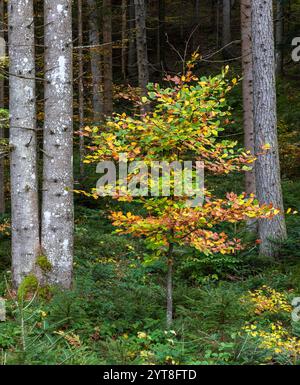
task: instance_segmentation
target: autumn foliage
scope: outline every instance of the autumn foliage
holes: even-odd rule
[[[169,87],[163,88],[157,84],[150,84],[148,97],[142,99],[141,103],[151,103],[152,111],[144,116],[136,115],[117,114],[107,122],[105,129],[96,127],[92,128],[87,127],[85,134],[91,137],[93,142],[85,162],[89,163],[112,159],[117,162],[121,153],[127,153],[130,161],[142,161],[150,165],[152,161],[182,162],[187,159],[203,162],[206,173],[225,174],[235,171],[248,170],[254,160],[250,154],[237,147],[237,142],[222,139],[222,132],[230,122],[230,110],[226,102],[226,95],[236,83],[236,79],[226,80],[227,68],[218,76],[198,79],[192,73],[193,63],[189,63],[186,75],[172,77],[168,76],[165,80],[169,83]],[[225,198],[215,198],[210,191],[205,191],[204,204],[196,207],[186,207],[187,197],[145,197],[137,199],[147,211],[147,216],[136,216],[131,213],[113,212],[111,218],[119,233],[145,238],[150,247],[159,255],[164,255],[171,245],[188,245],[206,254],[219,253],[225,254],[232,253],[242,248],[240,239],[231,239],[223,232],[217,232],[216,227],[223,222],[233,223],[253,218],[269,218],[277,214],[278,210],[269,205],[260,205],[254,196],[238,195],[229,192]],[[115,193],[115,199],[132,200],[133,196]],[[149,173],[147,181],[151,185],[151,177]],[[133,176],[129,175],[128,180]]]

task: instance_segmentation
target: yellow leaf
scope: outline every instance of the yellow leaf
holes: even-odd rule
[[[265,143],[262,147],[263,150],[269,150],[271,147],[272,146],[268,143]]]

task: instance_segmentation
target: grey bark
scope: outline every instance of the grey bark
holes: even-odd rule
[[[276,99],[275,70],[274,38],[273,29],[273,7],[272,0],[253,0],[252,23],[253,67],[254,122],[255,140],[255,152],[257,157],[256,166],[256,181],[257,197],[261,203],[272,204],[283,212],[271,220],[264,219],[259,221],[259,235],[262,242],[260,245],[260,254],[274,258],[278,253],[281,242],[286,239],[286,228],[284,216],[280,172],[277,132]],[[266,144],[270,144],[270,150],[265,151],[261,148]]]
[[[276,72],[279,76],[283,71],[283,53],[282,46],[283,42],[284,22],[284,9],[283,0],[277,0],[276,3],[276,20],[275,25],[276,47]]]
[[[42,220],[42,250],[52,265],[52,269],[49,275],[49,282],[67,288],[71,286],[73,258],[73,126],[73,117],[72,60],[72,0],[44,0],[45,30],[45,103],[43,191]]]
[[[102,77],[102,56],[100,50],[100,37],[99,18],[99,14],[97,5],[96,0],[87,0],[88,9],[89,31],[89,43],[91,47],[90,50],[91,63],[92,83],[92,95],[93,115],[94,123],[98,123],[102,120],[103,116],[103,100]]]
[[[113,113],[113,87],[112,54],[112,7],[111,0],[103,0],[103,43],[104,47],[103,52],[103,74],[104,110],[104,115],[109,116]]]
[[[253,69],[252,62],[251,19],[251,14],[252,10],[251,5],[251,0],[241,0],[241,30],[242,52],[243,89],[243,114],[244,136],[244,142],[245,148],[251,152],[254,156],[254,134],[253,111]],[[255,174],[254,169],[245,173],[246,185],[246,191],[248,194],[252,193],[256,193],[255,178]]]
[[[0,154],[0,214],[3,214],[5,211],[5,190],[4,165],[4,161],[3,156],[2,158]],[[3,22],[4,16],[4,4],[3,0],[1,0],[0,3],[0,38],[3,39],[4,37],[4,26]],[[0,77],[0,108],[3,109],[4,107],[4,78],[1,74]],[[5,136],[4,130],[3,126],[4,126],[2,122],[0,122],[0,142]]]
[[[10,75],[9,81],[10,99],[9,105],[10,115],[10,144],[12,149],[10,163],[11,184],[12,230],[12,265],[13,281],[15,288],[19,286],[25,276],[32,272],[35,267],[36,258],[39,252],[39,228],[38,205],[36,134],[36,105],[35,82],[35,61],[33,5],[33,0],[9,0],[8,5]]]
[[[149,74],[148,59],[147,44],[146,21],[146,6],[144,0],[134,0],[135,5],[136,25],[136,40],[137,50],[138,70],[138,74],[139,86],[143,95],[147,95],[147,85],[149,82]],[[144,113],[147,108],[142,107],[140,112]]]
[[[241,30],[242,52],[242,61],[243,81],[242,85],[243,93],[243,116],[244,138],[244,145],[246,150],[250,151],[253,156],[255,152],[254,145],[254,132],[253,109],[253,77],[252,54],[252,48],[251,33],[252,35],[251,25],[252,13],[251,0],[241,0],[240,8],[241,14]],[[245,172],[245,189],[247,194],[256,194],[255,168],[253,166],[252,170]],[[257,220],[249,220],[247,223],[248,230],[253,233],[257,231]]]
[[[78,106],[79,114],[79,130],[80,134],[84,133],[83,132],[84,124],[84,90],[83,77],[84,73],[83,62],[83,19],[82,0],[78,0],[78,43],[79,47],[78,54],[78,58],[79,74],[78,72],[79,79],[78,100],[79,108]],[[79,142],[80,166],[80,176],[83,177],[84,173],[84,165],[83,160],[85,155],[85,151],[84,136],[80,135]]]

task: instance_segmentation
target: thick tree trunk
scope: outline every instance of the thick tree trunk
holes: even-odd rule
[[[5,211],[5,187],[4,160],[1,156],[1,153],[0,155],[0,215],[4,213]],[[4,1],[0,0],[0,39],[4,39],[4,22],[3,24],[4,16]],[[3,109],[4,107],[4,79],[3,75],[0,75],[0,108]],[[3,126],[4,126],[3,122],[0,122],[0,142],[5,136],[4,130]]]
[[[87,0],[88,10],[89,32],[90,55],[91,59],[92,86],[92,95],[93,117],[94,123],[98,123],[102,120],[103,116],[103,101],[102,78],[102,56],[100,52],[100,39],[99,18],[99,14],[96,0]]]
[[[128,74],[129,80],[131,80],[135,79],[136,75],[136,65],[137,61],[136,44],[135,22],[135,9],[134,0],[129,0],[129,11],[128,9],[129,15],[128,25],[129,29],[129,33],[128,60]]]
[[[254,156],[254,134],[253,111],[253,73],[252,59],[251,22],[251,14],[252,10],[251,5],[251,0],[241,0],[241,28],[242,50],[243,85],[243,101],[244,135],[244,144],[246,149],[250,151]],[[246,178],[246,192],[249,194],[256,193],[255,176],[254,169],[245,173]]]
[[[284,219],[278,148],[277,131],[276,102],[275,69],[274,41],[273,28],[273,7],[272,0],[252,0],[253,9],[252,16],[253,70],[254,114],[255,150],[257,158],[256,165],[256,181],[257,197],[261,203],[271,203],[277,208],[282,210],[282,214],[277,216],[271,220],[264,219],[259,221],[259,234],[262,242],[260,246],[260,254],[272,257],[278,254],[279,247],[281,242],[286,239],[286,227]],[[264,152],[263,148],[267,144],[270,149]]]
[[[147,85],[149,82],[149,74],[148,59],[147,44],[146,21],[146,6],[144,0],[134,0],[135,5],[136,25],[136,36],[137,52],[138,68],[138,72],[139,86],[143,95],[147,95]],[[149,108],[141,107],[141,113],[144,113]]]
[[[42,249],[52,266],[49,278],[50,283],[59,285],[66,288],[71,286],[73,258],[73,127],[72,115],[73,117],[72,56],[72,0],[45,0],[44,4],[45,26],[45,75],[46,79],[45,90],[45,116],[44,139],[43,205],[42,210]]]
[[[84,91],[83,76],[84,72],[83,61],[83,19],[82,4],[82,0],[78,0],[78,43],[79,47],[78,52],[78,63],[79,69],[78,74],[79,78],[79,82],[78,93],[79,91],[78,100],[79,124],[79,130],[80,134],[84,133],[83,132],[84,124]],[[80,175],[82,179],[84,172],[84,165],[83,161],[85,154],[84,136],[80,135],[79,142],[80,164]]]
[[[275,25],[276,47],[276,72],[278,75],[282,74],[283,70],[283,53],[282,46],[283,42],[284,22],[284,9],[283,0],[277,0],[276,3],[276,21]]]
[[[104,47],[103,52],[104,74],[104,115],[109,116],[113,113],[113,87],[112,54],[112,9],[111,0],[103,0],[103,41]]]
[[[34,271],[36,259],[39,251],[39,231],[38,198],[36,152],[36,106],[35,83],[35,61],[33,5],[33,0],[9,0],[8,5],[10,76],[10,101],[9,105],[10,115],[10,144],[12,149],[11,154],[11,183],[12,231],[12,261],[13,283],[17,287],[25,276]]]

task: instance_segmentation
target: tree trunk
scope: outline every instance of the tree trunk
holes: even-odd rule
[[[122,0],[122,33],[121,37],[122,43],[122,50],[121,55],[122,61],[121,66],[122,64],[122,76],[125,81],[127,77],[127,64],[126,66],[127,60],[127,47],[128,43],[127,32],[127,0]]]
[[[112,9],[111,0],[103,0],[103,41],[104,47],[103,52],[104,74],[104,115],[109,116],[113,113],[113,87],[112,54]]]
[[[185,2],[182,0],[180,0],[180,3],[178,4],[180,8],[180,39],[182,40],[184,39],[185,25],[184,20]]]
[[[163,68],[161,69],[165,69],[165,43],[166,39],[165,34],[165,25],[166,7],[165,0],[158,0],[158,33],[157,54],[157,63]]]
[[[38,203],[36,135],[36,106],[35,83],[35,60],[34,35],[33,0],[9,0],[8,6],[10,76],[9,80],[10,96],[9,108],[10,112],[10,144],[12,149],[10,164],[11,183],[12,233],[12,265],[13,281],[15,288],[19,286],[25,276],[33,272],[39,249],[39,226]]]
[[[231,40],[231,0],[223,0],[223,17],[222,21],[223,25],[222,30],[222,38],[223,54],[225,58],[229,58],[231,57],[229,44],[230,44]]]
[[[129,32],[129,37],[128,58],[128,74],[129,80],[135,79],[136,75],[136,67],[137,57],[136,48],[135,17],[135,9],[134,0],[129,0],[129,18],[128,22]]]
[[[169,244],[168,257],[168,261],[167,282],[167,310],[166,314],[167,326],[168,330],[172,325],[173,321],[173,285],[172,281],[173,275],[173,262],[174,264],[173,257],[173,244],[171,243]]]
[[[79,130],[80,134],[79,141],[80,166],[80,173],[81,179],[84,175],[84,165],[83,160],[85,155],[84,136],[82,135],[84,126],[84,91],[83,76],[84,72],[83,65],[83,28],[82,5],[82,0],[78,0],[78,43],[79,47],[78,51],[79,81],[79,86],[78,90],[79,94],[78,99],[79,108],[78,106],[79,118]]]
[[[42,228],[42,249],[52,266],[49,276],[50,283],[59,285],[65,288],[71,287],[73,256],[73,124],[73,98],[72,49],[72,0],[45,0],[44,4],[45,26],[45,115],[44,138],[44,162],[43,185]]]
[[[218,0],[211,0],[210,3],[210,28],[212,32],[215,32],[216,28],[217,12]]]
[[[213,31],[216,31],[216,45],[219,49],[220,47],[220,32],[221,28],[220,27],[221,23],[220,21],[221,17],[220,6],[222,0],[214,0],[215,2],[215,18],[212,19],[212,23]]]
[[[136,39],[137,49],[138,71],[139,87],[140,87],[142,95],[147,95],[147,85],[149,82],[149,75],[148,60],[147,45],[146,22],[146,8],[144,0],[134,0],[135,5],[136,23]],[[141,108],[141,113],[144,113],[149,109],[143,105]]]
[[[253,77],[252,70],[253,72],[252,61],[251,20],[251,0],[241,0],[241,30],[242,52],[243,87],[243,107],[244,129],[244,144],[246,149],[250,151],[254,156],[254,135],[253,112]],[[255,178],[255,174],[254,169],[245,173],[246,190],[247,194],[256,193]]]
[[[0,153],[0,215],[4,213],[5,211],[5,184],[4,163],[4,159],[2,158]],[[4,39],[4,4],[3,0],[0,0],[0,39]],[[3,75],[0,75],[0,108],[4,110],[4,79]],[[0,142],[2,138],[3,140],[5,136],[3,125],[4,126],[3,122],[0,122]]]
[[[273,31],[273,9],[272,0],[252,0],[253,7],[252,16],[253,70],[254,114],[255,148],[255,152],[257,157],[256,166],[256,181],[257,197],[261,203],[272,204],[283,212],[271,220],[263,219],[259,221],[259,234],[262,242],[260,245],[260,253],[265,256],[274,257],[278,254],[280,243],[286,239],[286,229],[283,208],[277,134],[276,97],[275,74],[274,38]],[[270,149],[264,152],[263,148],[267,143]]]
[[[276,43],[276,71],[277,75],[278,75],[282,74],[283,70],[283,53],[282,46],[283,42],[284,22],[284,9],[283,0],[277,0],[276,3],[276,21],[275,25]]]
[[[192,39],[192,43],[193,51],[195,52],[199,50],[200,46],[201,37],[200,34],[200,0],[195,0],[194,5],[193,25],[193,29],[192,33],[193,33]]]
[[[100,51],[100,40],[99,17],[98,10],[96,0],[88,0],[87,3],[88,7],[89,33],[89,43],[91,47],[90,49],[92,81],[92,97],[93,115],[93,119],[95,124],[99,123],[103,118],[103,107],[102,72],[101,65],[102,61],[102,57]]]

